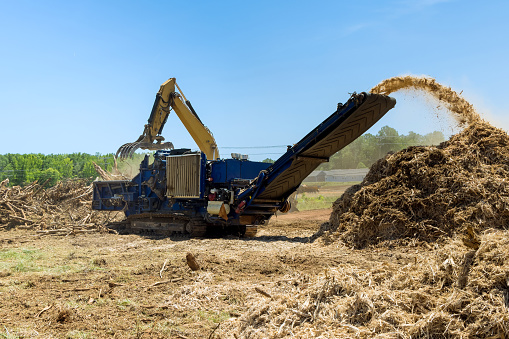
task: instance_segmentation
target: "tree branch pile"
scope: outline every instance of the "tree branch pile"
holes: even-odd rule
[[[71,232],[77,233],[86,231],[105,230],[104,226],[111,216],[91,210],[92,185],[87,185],[84,179],[61,181],[53,187],[44,189],[42,184],[35,182],[24,187],[16,186],[12,187],[0,186],[0,228],[8,229],[13,228],[37,229],[41,234],[67,234]]]

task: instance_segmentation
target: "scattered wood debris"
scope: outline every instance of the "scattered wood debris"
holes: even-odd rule
[[[50,305],[44,308],[35,315],[36,318],[40,317],[43,313],[47,311],[53,307],[53,305]]]
[[[105,227],[108,221],[121,216],[100,213],[91,209],[92,185],[82,178],[58,182],[54,187],[44,189],[44,184],[33,183],[24,187],[16,186],[7,188],[5,179],[0,185],[0,228],[5,229],[17,228],[35,230],[38,235],[72,235],[83,233],[102,231],[108,231]]]
[[[266,297],[271,298],[273,297],[271,295],[260,288],[259,287],[255,287],[255,291]]]

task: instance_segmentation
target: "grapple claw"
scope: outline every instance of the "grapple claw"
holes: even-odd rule
[[[119,148],[119,149],[116,154],[116,157],[119,158],[123,159],[132,157],[133,154],[137,147],[133,146],[137,143],[128,143],[123,145]]]
[[[171,142],[166,142],[162,143],[160,142],[152,143],[136,141],[138,142],[128,143],[123,145],[117,150],[116,157],[122,159],[131,158],[138,149],[157,150],[168,149],[170,150],[175,148]]]

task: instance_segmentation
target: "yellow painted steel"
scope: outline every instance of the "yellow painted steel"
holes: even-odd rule
[[[156,141],[156,136],[160,134],[172,107],[175,112],[197,145],[209,160],[214,160],[220,157],[218,147],[212,134],[208,128],[198,119],[185,102],[185,97],[176,83],[176,78],[171,78],[162,84],[156,98],[151,116],[152,120],[146,126],[145,135],[150,138],[150,142]],[[177,87],[179,91],[175,91]]]

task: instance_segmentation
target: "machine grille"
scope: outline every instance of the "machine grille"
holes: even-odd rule
[[[183,198],[200,198],[201,157],[201,154],[195,154],[172,156],[167,156],[166,159],[167,187],[166,193],[168,197]]]

